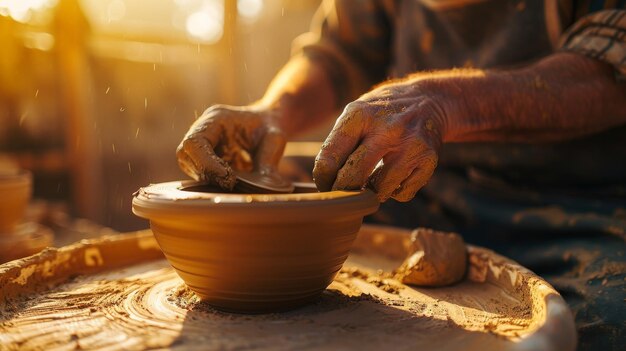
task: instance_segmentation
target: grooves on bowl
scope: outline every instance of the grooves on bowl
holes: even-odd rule
[[[371,191],[355,192],[300,193],[263,195],[259,194],[226,194],[185,190],[195,184],[187,182],[171,182],[153,185],[139,190],[133,200],[133,213],[149,220],[156,239],[169,262],[189,287],[204,300],[217,308],[231,312],[260,313],[285,310],[305,304],[321,293],[332,281],[346,259],[365,215],[375,212],[379,204],[375,195]]]
[[[151,222],[152,230],[167,259],[187,285],[204,300],[216,307],[228,311],[256,313],[289,309],[304,304],[314,298],[330,284],[346,259],[362,222],[362,217],[353,217],[346,220],[323,223],[278,223],[271,225],[240,224],[235,226],[209,226],[193,230],[161,225],[156,221]]]

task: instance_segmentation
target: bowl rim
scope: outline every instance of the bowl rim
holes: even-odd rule
[[[276,218],[263,218],[269,216],[275,216],[278,210],[285,221],[308,219],[320,217],[333,217],[363,216],[375,212],[380,204],[376,196],[372,191],[367,189],[360,191],[339,191],[308,193],[276,194],[241,194],[211,193],[188,191],[181,189],[203,184],[195,181],[174,181],[154,184],[141,188],[133,194],[132,206],[133,214],[150,220],[191,218],[209,218],[215,220],[228,213],[245,211],[247,220],[268,221],[276,221]]]

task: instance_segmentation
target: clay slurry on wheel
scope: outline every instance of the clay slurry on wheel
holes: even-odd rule
[[[571,351],[575,349],[575,331],[572,318],[563,300],[549,284],[531,272],[509,260],[485,249],[468,247],[469,272],[458,285],[436,288],[418,288],[406,286],[392,276],[392,270],[399,265],[410,247],[410,232],[396,228],[366,226],[359,233],[350,257],[333,282],[314,303],[287,313],[255,315],[230,314],[216,311],[188,288],[164,259],[150,231],[105,237],[43,252],[35,256],[0,266],[0,350],[51,350],[55,349],[112,350],[133,350],[173,348],[177,350],[220,349],[266,350],[271,349],[349,349],[368,350],[391,349],[508,351],[517,350]]]

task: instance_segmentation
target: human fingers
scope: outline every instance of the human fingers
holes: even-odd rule
[[[426,163],[426,160],[432,157],[433,150],[423,138],[406,138],[400,145],[399,149],[390,152],[383,157],[383,164],[374,171],[369,181],[369,185],[377,194],[381,202],[388,200],[398,189],[401,185],[403,181],[409,177],[415,168]]]
[[[278,129],[270,126],[261,140],[257,148],[254,159],[255,167],[260,173],[271,173],[275,171],[282,156],[283,155],[286,143],[286,139],[283,133]]]
[[[221,105],[214,105],[206,110],[192,125],[177,149],[177,156],[179,165],[183,171],[195,180],[206,181],[217,185],[225,189],[233,189],[235,182],[235,177],[232,169],[227,162],[216,154],[215,148],[225,141],[224,136],[227,122],[233,122],[232,113],[234,112],[232,107]]]
[[[384,156],[382,165],[376,168],[370,177],[367,185],[376,193],[380,202],[384,202],[388,200],[394,192],[400,187],[402,182],[409,177],[416,166],[416,161],[405,151],[396,151],[388,153]]]
[[[213,147],[209,140],[200,134],[196,134],[184,139],[177,151],[179,162],[184,165],[183,171],[191,171],[194,173],[189,175],[196,180],[205,181],[216,184],[225,189],[232,190],[236,182],[236,178],[232,169],[227,162],[222,159],[215,154]]]
[[[177,160],[180,168],[183,172],[196,181],[199,180],[199,172],[198,168],[193,160],[184,151],[181,143],[178,147],[176,152],[177,156]]]
[[[408,178],[403,181],[400,186],[392,193],[391,197],[401,202],[407,202],[414,198],[418,190],[425,186],[433,174],[437,166],[438,160],[438,155],[434,150],[430,150],[427,152],[423,153],[416,167]]]
[[[214,105],[207,109],[203,113],[190,127],[184,138],[185,139],[199,138],[201,137],[205,139],[209,142],[213,149],[220,143],[225,130],[225,124],[233,120],[233,111],[228,107],[221,105]]]
[[[321,191],[330,191],[337,177],[337,173],[342,167],[350,155],[355,151],[363,133],[363,112],[356,104],[352,103],[345,108],[323,145],[316,158],[313,173],[313,177],[317,188]]]
[[[379,136],[376,135],[371,137],[366,138],[349,157],[341,169],[337,172],[337,176],[332,188],[334,190],[361,189],[366,183],[372,172],[383,157],[387,151],[387,147],[381,141]]]

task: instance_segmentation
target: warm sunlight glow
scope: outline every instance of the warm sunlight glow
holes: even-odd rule
[[[107,12],[108,14],[108,20],[111,21],[118,21],[125,17],[126,11],[126,5],[124,1],[120,0],[113,0],[108,6]]]
[[[205,1],[202,7],[199,11],[191,13],[187,18],[185,27],[189,35],[197,39],[210,43],[218,41],[221,37],[223,33],[223,23],[224,19],[223,10],[223,6],[221,2],[213,1]]]
[[[262,11],[263,10],[264,2],[263,0],[237,0],[237,9],[238,13],[242,18],[250,20],[254,20],[258,18]]]
[[[32,16],[32,12],[46,8],[52,7],[56,4],[57,0],[0,0],[0,16],[10,16],[14,20],[23,23],[29,22]]]

